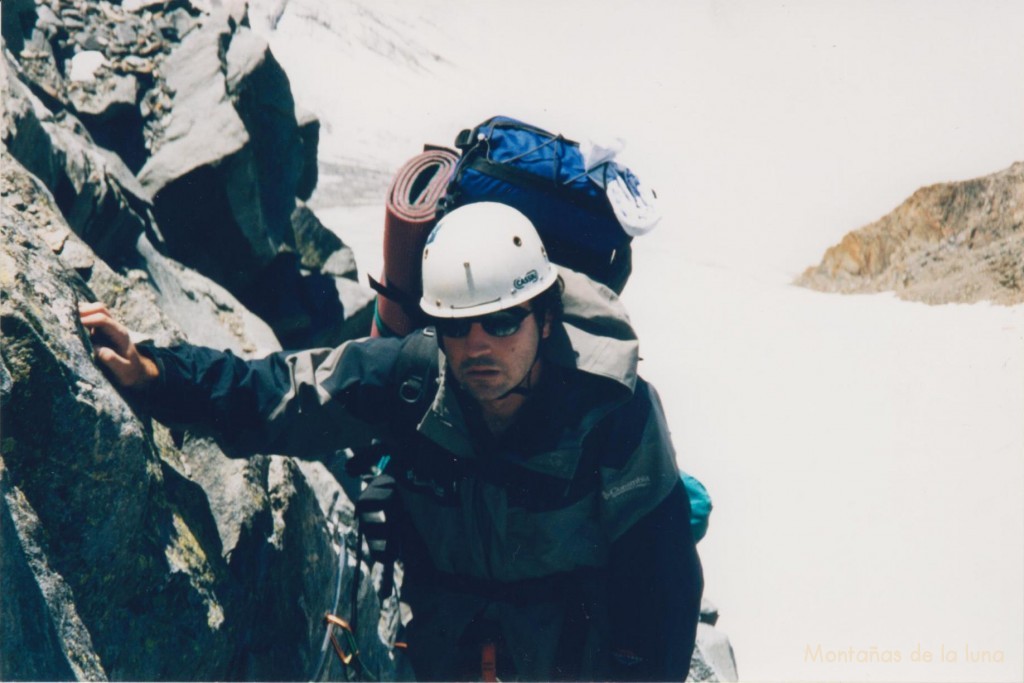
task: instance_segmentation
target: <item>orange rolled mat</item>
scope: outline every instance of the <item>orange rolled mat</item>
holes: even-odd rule
[[[424,152],[409,160],[397,173],[390,187],[387,199],[384,232],[384,264],[376,311],[371,332],[372,336],[404,336],[416,329],[418,302],[421,295],[421,255],[427,236],[436,223],[437,202],[443,197],[458,157],[454,151],[441,148],[426,147]]]

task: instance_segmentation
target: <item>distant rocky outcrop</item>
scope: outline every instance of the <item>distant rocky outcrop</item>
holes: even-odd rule
[[[1024,303],[1024,162],[1017,162],[1004,171],[969,181],[938,184],[920,189],[894,211],[876,222],[846,235],[840,243],[828,249],[820,265],[807,269],[797,281],[799,285],[827,292],[859,293],[893,291],[902,298],[933,304],[987,302],[1009,305]]]
[[[348,614],[347,598],[354,575],[352,505],[339,481],[320,464],[269,455],[233,459],[203,435],[173,432],[150,420],[137,400],[116,391],[93,361],[91,342],[76,318],[78,302],[101,300],[140,337],[168,345],[185,339],[253,358],[288,345],[333,345],[368,332],[373,294],[356,283],[354,255],[303,203],[315,186],[318,121],[295,111],[287,80],[264,42],[247,29],[243,4],[217,10],[196,0],[4,1],[0,84],[2,229],[0,233],[0,400],[3,428],[0,444],[0,680],[252,680],[343,679],[340,666],[324,667],[324,613]],[[387,642],[395,617],[359,632],[363,663],[375,677],[388,677],[395,667]],[[370,579],[360,582],[360,623],[377,624],[381,610]]]

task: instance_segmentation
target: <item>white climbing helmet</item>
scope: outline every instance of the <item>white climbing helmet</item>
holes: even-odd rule
[[[517,306],[537,296],[556,282],[558,273],[549,260],[543,244],[533,225],[525,215],[510,206],[493,202],[479,202],[460,207],[442,217],[427,239],[422,258],[422,290],[421,309],[430,316],[441,318],[461,318],[478,316]]]

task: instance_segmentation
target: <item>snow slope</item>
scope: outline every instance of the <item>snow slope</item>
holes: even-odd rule
[[[922,306],[884,295],[847,297],[805,291],[788,283],[845,233],[882,216],[923,184],[981,176],[1024,158],[1024,42],[1018,40],[1024,6],[1011,2],[601,2],[511,3],[434,0],[257,1],[253,25],[266,31],[302,105],[317,112],[324,124],[322,157],[394,169],[428,142],[448,144],[458,130],[500,112],[575,136],[626,137],[628,162],[663,198],[666,218],[654,233],[635,242],[636,271],[624,295],[643,342],[643,374],[660,388],[682,465],[706,483],[717,503],[708,537],[701,544],[709,597],[722,609],[720,628],[731,636],[743,680],[1017,681],[1024,672],[1024,307]],[[316,204],[319,216],[355,248],[363,271],[378,273],[383,196],[377,204],[355,208]]]

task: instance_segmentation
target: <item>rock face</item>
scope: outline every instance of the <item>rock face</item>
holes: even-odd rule
[[[3,487],[10,517],[4,522],[20,542],[4,544],[4,552],[20,550],[25,557],[43,557],[50,572],[20,572],[23,579],[35,576],[48,613],[76,612],[92,638],[58,639],[69,651],[66,664],[74,670],[77,662],[101,663],[107,677],[172,678],[183,655],[198,662],[201,677],[214,676],[230,656],[223,605],[216,592],[223,570],[215,565],[163,487],[164,471],[143,425],[92,362],[89,343],[77,321],[76,294],[85,287],[34,234],[31,225],[5,215],[3,238],[3,299],[2,310],[4,397]],[[60,626],[45,613],[31,615],[36,623]],[[18,659],[4,639],[4,663]],[[27,623],[23,614],[18,621],[4,620],[6,630]],[[66,581],[67,590],[45,591],[45,587]],[[32,580],[22,587],[32,593]]]
[[[368,332],[372,298],[355,281],[352,253],[296,199],[310,194],[315,184],[317,122],[307,117],[297,124],[287,79],[237,8],[207,13],[186,0],[105,2],[13,0],[3,4],[2,114],[0,270],[0,401],[3,429],[0,441],[0,680],[303,680],[322,670],[325,612],[350,617],[347,598],[356,569],[353,559],[352,505],[338,481],[320,465],[272,455],[229,457],[208,437],[163,428],[111,385],[93,361],[90,340],[77,321],[78,302],[101,300],[133,331],[162,345],[190,340],[250,357],[281,349],[281,343],[333,345]],[[387,678],[395,667],[385,642],[393,633],[394,617],[382,621],[371,579],[362,580],[360,650],[372,676]],[[245,305],[260,277],[225,275],[225,268],[272,276],[294,289],[267,290],[261,311]],[[181,247],[189,233],[178,218],[221,229]],[[197,183],[221,204],[201,202],[186,190]],[[210,68],[208,81],[183,77],[199,67]],[[202,99],[219,87],[224,100]],[[336,663],[329,678],[344,678]],[[165,205],[176,193],[180,208]]]
[[[5,680],[28,679],[291,679],[310,676],[320,655],[323,613],[347,607],[332,603],[339,579],[338,554],[351,543],[351,506],[339,483],[316,462],[305,466],[316,475],[316,493],[295,461],[277,456],[229,459],[213,441],[188,434],[176,436],[128,405],[93,364],[88,338],[77,324],[76,302],[101,297],[128,325],[161,343],[172,343],[186,336],[170,317],[162,314],[146,271],[126,269],[124,276],[110,269],[69,229],[43,184],[5,155],[2,188],[4,210],[0,272],[3,296],[0,324],[4,340],[0,370],[4,431],[0,469],[3,491],[0,614],[0,676]],[[245,326],[226,323],[218,338],[244,356],[263,350],[268,338],[251,337]],[[393,665],[376,631],[362,633],[362,648],[381,674]],[[176,285],[186,294],[205,296],[216,287],[193,273]],[[375,623],[379,607],[367,591],[361,610],[367,623]],[[354,571],[350,567],[341,584],[348,586]],[[171,275],[183,267],[167,260]]]
[[[23,1],[4,12],[4,40],[15,52],[4,64],[4,142],[14,157],[47,185],[74,230],[108,263],[135,257],[135,239],[144,232],[157,251],[210,278],[270,325],[276,336],[290,347],[329,344],[368,331],[367,314],[360,315],[370,296],[351,296],[352,285],[336,286],[331,275],[303,269],[297,256],[292,219],[298,200],[309,197],[315,186],[319,122],[305,111],[297,114],[288,79],[263,40],[248,28],[244,3],[230,3],[207,14],[196,8],[206,4],[181,0],[157,3],[57,0],[36,5]]]
[[[893,212],[872,224],[846,235],[840,243],[828,249],[821,263],[809,269],[797,280],[797,284],[819,290],[852,293],[894,291],[902,298],[934,304],[987,301],[1008,305],[1024,303],[1024,162],[1017,162],[1004,171],[970,181],[940,184],[920,189]]]

